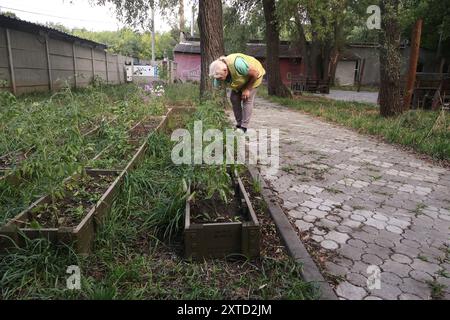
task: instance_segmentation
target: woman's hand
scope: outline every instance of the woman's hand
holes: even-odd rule
[[[242,95],[241,96],[243,102],[244,100],[244,102],[248,100],[250,96],[250,90],[248,89],[246,89],[242,91]]]
[[[246,85],[244,90],[242,92],[242,99],[244,102],[248,100],[250,97],[250,89],[253,88],[253,84],[255,83],[259,76],[259,71],[250,67],[248,74],[248,77],[249,79]]]

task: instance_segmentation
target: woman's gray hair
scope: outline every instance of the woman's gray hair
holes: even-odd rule
[[[227,67],[227,65],[225,61],[226,57],[225,56],[221,56],[220,58],[212,62],[209,67],[209,76],[217,79],[222,77],[225,75]]]

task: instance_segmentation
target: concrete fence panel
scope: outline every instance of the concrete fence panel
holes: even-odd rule
[[[125,63],[131,63],[133,58],[107,53],[99,44],[99,48],[94,44],[80,40],[64,40],[49,38],[53,36],[40,31],[35,33],[24,32],[0,27],[0,90],[9,90],[17,94],[35,91],[55,90],[67,85],[78,88],[88,86],[94,77],[99,77],[109,84],[125,83]],[[6,86],[1,86],[3,81],[6,82]]]

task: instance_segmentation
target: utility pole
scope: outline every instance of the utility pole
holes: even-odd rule
[[[180,42],[183,41],[184,38],[184,34],[183,34],[185,26],[185,22],[184,5],[184,0],[179,0],[179,14],[178,12],[179,18],[179,24],[180,38]]]
[[[151,16],[152,14],[151,21],[151,25],[152,41],[151,46],[152,44],[152,65],[154,65],[155,61],[155,8],[153,3],[151,10],[152,8]]]
[[[191,29],[191,37],[194,37],[194,33],[195,17],[195,5],[192,5],[192,14]]]
[[[423,21],[422,19],[418,19],[415,24],[413,31],[412,37],[412,41],[410,51],[410,61],[408,74],[407,81],[406,90],[404,98],[403,110],[409,110],[410,108],[412,98],[416,79],[417,66],[419,58],[420,49],[421,35]]]

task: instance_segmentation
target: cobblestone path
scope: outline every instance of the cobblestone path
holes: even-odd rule
[[[378,140],[258,98],[256,102],[251,124],[253,128],[280,128],[280,170],[274,175],[262,174],[278,196],[281,207],[297,229],[301,238],[340,298],[345,299],[430,299],[437,296],[450,300],[450,241],[449,237],[450,217],[450,170],[430,164],[411,154]],[[380,289],[368,289],[367,280],[381,279]],[[376,274],[377,270],[381,271],[379,279]]]

